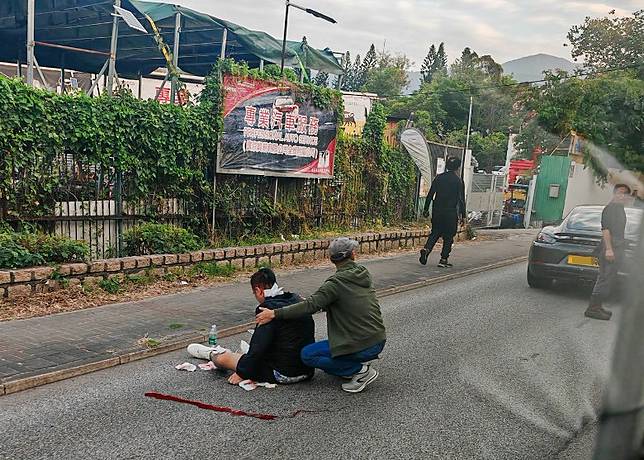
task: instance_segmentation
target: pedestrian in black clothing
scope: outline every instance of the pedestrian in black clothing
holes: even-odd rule
[[[610,320],[612,313],[603,308],[603,303],[608,299],[625,256],[625,238],[626,216],[624,208],[624,204],[628,201],[631,191],[630,187],[624,184],[619,184],[614,187],[614,193],[611,202],[604,208],[601,218],[602,240],[597,249],[597,253],[599,261],[599,274],[595,284],[585,316],[600,320]]]
[[[465,220],[466,214],[464,196],[464,183],[457,173],[461,165],[461,159],[454,157],[449,157],[446,163],[446,172],[437,175],[432,184],[424,206],[424,216],[429,217],[429,206],[433,202],[430,236],[421,252],[419,260],[421,264],[425,265],[430,254],[439,238],[442,238],[443,242],[440,261],[437,267],[453,267],[448,261],[455,236],[457,232],[459,216],[462,224]]]

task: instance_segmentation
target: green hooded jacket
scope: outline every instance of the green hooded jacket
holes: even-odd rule
[[[327,312],[327,321],[328,337],[331,353],[333,357],[351,354],[368,348],[387,339],[385,329],[379,305],[369,271],[363,266],[357,264],[350,259],[337,265],[337,270],[335,274],[328,278],[320,288],[306,300],[274,311],[277,319],[290,319],[312,314],[321,310]]]

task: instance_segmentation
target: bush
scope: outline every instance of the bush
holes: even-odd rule
[[[99,282],[99,287],[106,292],[110,294],[118,294],[122,289],[121,283],[119,279],[115,278],[111,278],[109,279],[104,279]]]
[[[65,237],[48,235],[40,233],[26,232],[14,232],[6,230],[0,233],[0,268],[9,268],[13,269],[50,264],[84,261],[89,254],[89,248],[86,242],[72,240]]]
[[[55,236],[38,233],[21,233],[19,236],[19,242],[31,253],[40,255],[48,263],[57,263],[80,262],[85,261],[88,257],[90,252],[89,247],[86,242],[73,240],[69,238],[61,236]]]
[[[4,233],[6,234],[0,234],[0,268],[4,269],[9,268],[13,269],[39,265],[43,265],[45,262],[43,258],[39,255],[30,253],[28,250],[18,243],[12,235]]]
[[[202,248],[203,244],[197,236],[191,232],[185,229],[171,225],[151,223],[147,223],[125,231],[123,239],[125,253],[129,256],[145,255],[170,253],[170,254],[190,252]]]

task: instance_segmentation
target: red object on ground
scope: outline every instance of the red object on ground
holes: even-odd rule
[[[176,396],[154,392],[146,392],[144,396],[162,400],[173,401],[192,405],[202,409],[212,410],[218,412],[228,413],[235,416],[244,416],[261,419],[262,420],[274,420],[278,418],[293,418],[300,414],[320,412],[334,412],[327,410],[306,410],[304,409],[298,410],[288,415],[276,415],[256,413],[251,413],[227,407],[213,405],[199,401],[191,400]],[[343,407],[338,410],[344,409]]]
[[[262,420],[275,420],[278,416],[269,414],[249,413],[244,411],[221,406],[217,406],[199,401],[190,400],[176,396],[153,392],[146,392],[145,396],[157,399],[166,400],[189,404],[204,409],[227,413],[237,416],[244,416],[261,419]]]
[[[531,160],[511,160],[510,162],[508,176],[508,184],[514,184],[517,176],[522,175],[526,172],[534,169],[535,162]]]

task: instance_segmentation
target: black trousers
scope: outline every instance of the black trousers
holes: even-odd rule
[[[457,230],[458,226],[458,218],[456,210],[434,210],[431,222],[432,225],[430,234],[424,248],[430,252],[433,250],[433,249],[439,238],[442,238],[443,242],[441,253],[441,258],[446,259],[449,257]]]
[[[604,253],[603,244],[599,258],[599,274],[592,292],[591,301],[592,304],[601,304],[609,299],[614,287],[618,272],[622,265],[625,256],[623,247],[619,246],[614,247],[615,261],[611,262],[606,259]]]

